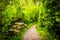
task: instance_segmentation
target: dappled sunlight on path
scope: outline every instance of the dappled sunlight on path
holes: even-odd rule
[[[23,39],[24,40],[42,40],[42,39],[38,34],[36,30],[36,25],[34,25],[24,34]]]

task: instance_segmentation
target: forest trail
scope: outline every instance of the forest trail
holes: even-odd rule
[[[32,25],[34,26],[30,26],[32,27],[28,30],[27,31],[24,35],[23,38],[23,40],[42,40],[42,39],[38,34],[36,30],[36,25]]]

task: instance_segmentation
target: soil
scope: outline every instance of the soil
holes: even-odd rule
[[[23,40],[42,40],[42,38],[41,38],[36,30],[36,25],[32,25],[34,26],[30,26],[32,27],[28,30],[27,31],[24,35],[23,38]]]

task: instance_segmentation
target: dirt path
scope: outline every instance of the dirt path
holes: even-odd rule
[[[43,40],[41,38],[38,34],[36,30],[36,25],[33,25],[24,35],[23,40]]]

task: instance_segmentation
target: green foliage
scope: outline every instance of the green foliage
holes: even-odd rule
[[[60,24],[60,16],[59,15],[60,15],[60,10],[59,9],[60,9],[60,1],[59,0],[36,0],[36,2],[34,3],[33,0],[10,0],[8,1],[8,0],[0,0],[0,30],[1,30],[1,33],[4,33],[4,35],[3,34],[1,35],[0,36],[2,36],[2,37],[0,37],[1,40],[4,40],[8,33],[8,30],[9,30],[9,25],[13,24],[13,22],[14,22],[18,20],[18,21],[22,21],[28,24],[32,23],[33,26],[33,23],[35,23],[36,22],[37,25],[37,30],[40,35],[43,37],[44,40],[49,40],[50,39],[50,40],[57,40],[54,37],[56,35],[56,38],[59,38],[60,36],[58,37],[57,31],[56,30],[58,30],[58,33],[60,32],[60,29],[59,28],[60,28],[60,25],[59,24]],[[10,40],[19,40],[20,37],[20,40],[22,40],[22,37],[23,35],[26,31],[24,31],[24,30],[27,30],[28,28],[31,28],[27,26],[26,28],[23,29],[23,30],[20,32],[19,36],[14,36],[12,38],[10,38]],[[40,4],[35,5],[37,1],[40,3]],[[46,37],[45,39],[44,37]],[[53,29],[55,29],[53,30]],[[7,32],[7,33],[6,33]],[[51,35],[52,35],[52,36]],[[16,37],[17,37],[17,38]],[[16,38],[16,39],[15,39]]]

